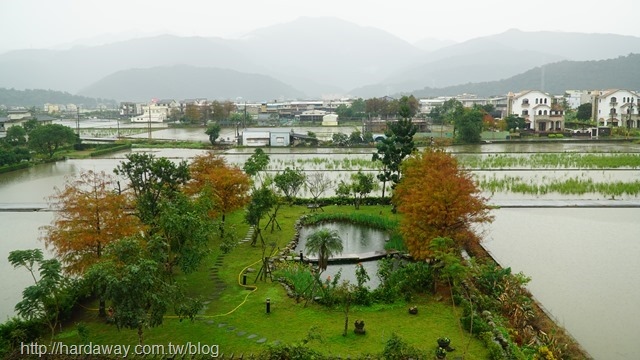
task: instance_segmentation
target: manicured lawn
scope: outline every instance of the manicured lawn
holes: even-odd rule
[[[307,304],[290,299],[281,285],[277,282],[255,280],[264,253],[259,239],[257,247],[243,242],[224,256],[219,249],[219,240],[212,240],[210,255],[200,270],[188,275],[177,275],[178,279],[185,280],[187,292],[198,295],[208,302],[202,316],[195,321],[179,320],[169,315],[162,326],[145,330],[145,344],[190,343],[218,344],[221,353],[247,354],[260,352],[266,346],[257,342],[264,337],[267,344],[277,341],[285,343],[298,342],[305,338],[310,331],[320,336],[320,340],[311,340],[309,346],[326,354],[345,356],[381,352],[386,342],[394,332],[408,343],[424,351],[433,352],[436,347],[436,339],[441,336],[450,337],[457,350],[451,355],[461,355],[470,339],[469,334],[461,332],[457,319],[459,311],[453,308],[448,300],[441,300],[429,295],[422,296],[409,304],[403,302],[389,305],[376,304],[370,307],[354,306],[350,311],[348,336],[343,337],[344,315],[341,307],[329,308],[311,303]],[[95,343],[110,344],[137,344],[137,334],[135,330],[123,329],[118,331],[114,325],[109,325],[97,317],[97,311],[84,310],[79,312],[60,337],[61,341],[76,343],[80,340],[75,331],[75,323],[82,321],[89,330],[88,340]],[[276,251],[287,245],[294,235],[294,222],[304,213],[310,212],[306,207],[283,205],[278,214],[278,222],[283,230],[262,230],[268,250],[274,242]],[[244,213],[240,211],[227,216],[227,226],[234,226],[240,241],[247,233],[248,227],[243,220]],[[487,359],[487,350],[479,340],[471,338],[466,359]],[[362,206],[359,212],[392,216],[390,207],[376,206]],[[240,274],[248,265],[257,271],[247,275],[247,284],[257,286],[254,291],[239,286]],[[219,267],[218,277],[226,287],[220,292],[212,279],[212,269],[219,258],[223,262]],[[353,324],[356,319],[365,320],[366,335],[353,334]],[[357,211],[352,207],[330,207],[324,208],[325,212],[346,212]],[[408,315],[408,306],[417,305],[420,312],[416,315]],[[265,301],[268,297],[271,302],[271,313],[267,315]],[[87,307],[96,308],[95,302]],[[266,224],[268,220],[262,220],[262,227]]]

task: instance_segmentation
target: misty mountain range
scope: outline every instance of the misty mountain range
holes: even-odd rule
[[[105,45],[77,47],[65,50],[15,50],[0,55],[0,88],[51,89],[97,98],[111,98],[120,101],[147,101],[152,98],[199,98],[262,101],[339,96],[377,97],[402,93],[450,95],[452,91],[493,95],[533,88],[553,92],[576,88],[583,83],[589,89],[620,87],[640,90],[640,75],[631,76],[640,66],[638,56],[626,56],[640,51],[640,37],[618,35],[548,32],[527,32],[512,30],[455,44],[440,43],[427,39],[414,45],[379,29],[360,26],[333,18],[301,18],[292,22],[258,29],[239,39],[229,39],[164,35],[117,42]],[[584,68],[594,72],[606,72],[599,77],[587,82],[577,82],[570,74]],[[628,77],[627,82],[614,79]]]

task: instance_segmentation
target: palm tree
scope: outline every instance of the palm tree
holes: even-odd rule
[[[318,254],[318,265],[320,272],[326,270],[328,264],[328,260],[330,257],[343,251],[343,247],[342,240],[336,230],[330,230],[326,228],[323,228],[307,237],[306,248],[307,255],[312,254]]]

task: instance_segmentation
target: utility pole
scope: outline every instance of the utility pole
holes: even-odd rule
[[[79,106],[77,106],[76,109],[76,132],[79,139],[80,136],[79,117]]]
[[[148,108],[149,115],[148,118],[148,139],[150,140],[152,139],[151,124],[151,103],[149,103]]]

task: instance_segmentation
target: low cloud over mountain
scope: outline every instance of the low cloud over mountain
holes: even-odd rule
[[[66,50],[21,50],[0,54],[0,87],[21,89],[33,88],[58,90],[104,98],[132,100],[160,97],[160,90],[174,98],[205,97],[242,98],[254,100],[283,97],[319,97],[325,95],[354,95],[364,97],[381,96],[419,89],[449,87],[472,82],[487,82],[506,79],[536,67],[563,60],[602,60],[640,52],[640,37],[606,34],[587,34],[552,32],[526,32],[514,30],[443,47],[433,51],[426,51],[382,30],[357,25],[333,18],[301,18],[294,21],[257,30],[240,39],[231,40],[216,38],[161,36],[142,38],[99,46],[77,47]],[[437,34],[420,34],[427,38]],[[205,83],[216,83],[208,88]]]

